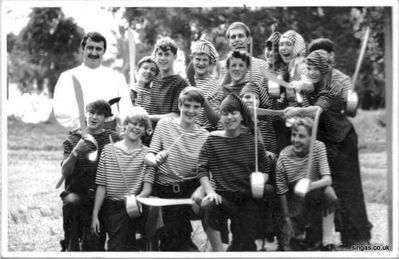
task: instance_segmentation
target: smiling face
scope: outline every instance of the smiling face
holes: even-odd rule
[[[236,110],[234,111],[221,111],[220,116],[221,114],[221,121],[224,126],[224,129],[227,131],[234,131],[238,130],[241,126],[242,120],[243,122],[243,117],[240,111]]]
[[[100,66],[102,61],[105,50],[104,46],[104,42],[96,42],[91,39],[91,38],[87,38],[86,44],[83,49],[83,63],[88,67],[94,69]]]
[[[245,30],[242,28],[234,28],[229,31],[229,45],[231,50],[242,50],[246,51],[249,43],[249,39],[246,35]]]
[[[145,133],[146,128],[145,124],[136,119],[132,119],[134,120],[129,121],[125,127],[125,138],[130,141],[136,141],[141,139],[141,138]]]
[[[259,96],[257,94],[250,92],[246,93],[242,96],[242,101],[247,104],[248,107],[254,107],[254,98],[255,100],[255,107],[259,107]]]
[[[311,137],[305,126],[301,125],[297,125],[299,126],[292,128],[291,137],[291,143],[293,146],[293,150],[297,155],[301,157],[306,156],[307,153],[308,155],[309,150]]]
[[[209,73],[210,60],[208,55],[203,53],[198,53],[200,54],[195,54],[193,57],[193,63],[194,69],[196,76],[200,77],[204,77],[208,75]]]
[[[176,57],[170,49],[166,51],[163,51],[163,50],[159,48],[156,53],[156,61],[159,68],[162,73],[166,73],[173,69],[173,66],[176,59]]]
[[[294,43],[290,40],[287,38],[285,37],[280,39],[279,48],[279,52],[284,62],[287,63],[293,58],[293,53]]]
[[[140,67],[138,71],[138,80],[146,84],[152,81],[154,78],[156,74],[156,64],[151,62],[144,62]]]
[[[307,65],[308,78],[312,81],[313,84],[315,84],[319,83],[322,79],[322,75],[320,70],[313,65]]]
[[[187,124],[194,124],[196,119],[201,111],[202,106],[200,102],[195,101],[191,100],[184,100],[183,102],[179,102],[179,106],[180,114],[181,121]]]
[[[105,120],[106,118],[104,114],[100,114],[94,111],[89,111],[86,113],[87,125],[88,131],[94,133],[102,130],[104,127]]]
[[[236,84],[241,82],[244,81],[246,73],[247,73],[248,69],[247,65],[244,60],[243,60],[239,58],[231,57],[229,64],[228,70],[233,83]]]

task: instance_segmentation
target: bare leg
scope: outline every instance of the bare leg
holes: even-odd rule
[[[212,248],[212,251],[225,251],[224,248],[223,244],[222,244],[220,231],[218,231],[208,226],[205,231],[206,233]]]

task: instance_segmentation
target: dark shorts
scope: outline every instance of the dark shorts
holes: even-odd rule
[[[117,201],[106,199],[105,198],[103,207],[104,213],[105,229],[108,235],[109,239],[107,244],[108,248],[108,251],[138,251],[139,247],[136,243],[136,231],[140,222],[143,218],[132,219],[128,217],[125,206],[124,200]]]
[[[203,205],[202,209],[203,217],[203,225],[204,229],[210,227],[221,232],[222,240],[225,242],[227,227],[227,219],[231,220],[230,228],[232,233],[233,240],[232,241],[232,251],[255,251],[256,249],[255,241],[256,231],[256,225],[259,212],[257,202],[248,195],[239,195],[232,193],[219,193],[222,197],[222,202],[219,206],[213,201]]]

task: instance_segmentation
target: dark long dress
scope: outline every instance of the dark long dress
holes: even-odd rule
[[[311,98],[311,102],[324,108],[319,124],[318,139],[326,144],[328,160],[331,170],[333,183],[332,185],[339,199],[341,209],[337,211],[336,230],[340,232],[343,245],[350,245],[369,242],[371,237],[370,232],[372,226],[368,219],[364,200],[358,154],[357,139],[356,132],[352,124],[342,111],[345,107],[344,98],[348,89],[351,85],[351,81],[349,77],[334,68],[331,75],[331,82],[327,89],[317,89]]]

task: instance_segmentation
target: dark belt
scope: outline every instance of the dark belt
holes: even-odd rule
[[[170,185],[156,185],[155,189],[158,191],[158,194],[167,194],[165,195],[172,194],[183,194],[189,192],[193,192],[199,185],[199,183],[197,179],[192,179],[194,180],[186,180],[188,181],[174,183]]]

